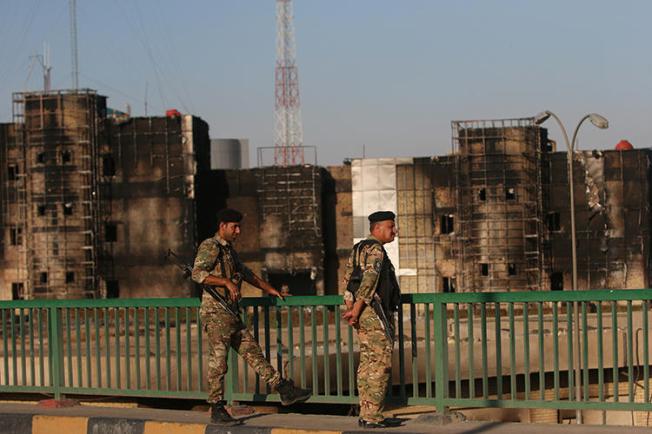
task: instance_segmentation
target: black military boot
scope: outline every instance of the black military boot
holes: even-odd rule
[[[234,419],[226,410],[224,406],[227,403],[224,401],[220,401],[210,405],[211,414],[211,423],[216,424],[222,426],[232,426],[239,425],[243,422],[237,419]]]
[[[288,406],[298,402],[302,402],[308,399],[311,395],[311,390],[307,389],[303,389],[295,386],[292,380],[282,379],[276,388],[280,396],[282,405],[284,406]]]

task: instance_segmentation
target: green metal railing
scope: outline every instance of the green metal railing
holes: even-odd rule
[[[432,294],[404,295],[398,317],[398,339],[395,347],[390,400],[411,404],[435,405],[440,412],[452,407],[489,407],[629,410],[651,411],[648,314],[652,292],[648,290],[595,291],[567,292]],[[0,302],[0,392],[48,393],[58,398],[65,394],[205,399],[207,395],[206,366],[209,346],[200,320],[198,299],[129,299],[121,300],[20,301]],[[285,301],[268,298],[243,299],[244,321],[261,345],[268,360],[287,377],[314,391],[310,402],[333,403],[357,403],[355,373],[359,350],[354,331],[341,318],[341,296],[290,297]],[[227,398],[232,401],[275,401],[279,400],[235,352],[231,352],[226,384]],[[580,354],[575,353],[575,323],[572,313],[576,302],[580,311]],[[580,358],[582,386],[579,397],[573,386],[576,358]]]
[[[0,392],[38,392],[52,394],[58,399],[63,394],[112,395],[150,397],[206,398],[203,371],[202,345],[204,345],[199,314],[199,302],[195,299],[128,299],[124,300],[76,300],[0,302],[0,313],[2,340],[2,362],[0,366]]]

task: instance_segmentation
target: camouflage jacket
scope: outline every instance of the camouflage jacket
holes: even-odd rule
[[[192,278],[197,283],[203,283],[207,276],[224,277],[233,280],[236,273],[240,273],[243,280],[249,280],[253,275],[252,271],[241,262],[237,254],[229,242],[223,239],[216,233],[214,237],[206,239],[199,246],[193,267]]]
[[[384,258],[383,248],[379,241],[371,235],[366,239],[378,241],[376,243],[365,245],[360,249],[357,262],[361,267],[363,271],[362,280],[355,296],[356,299],[362,299],[366,304],[370,304],[377,287]],[[354,258],[357,249],[352,249],[346,267],[343,287],[346,288],[353,270]],[[351,292],[344,290],[344,297],[345,301],[353,301]]]

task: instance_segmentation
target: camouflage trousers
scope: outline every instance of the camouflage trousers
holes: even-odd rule
[[[357,380],[360,405],[360,418],[370,422],[376,422],[382,420],[383,403],[391,377],[391,371],[393,343],[386,335],[382,323],[373,309],[368,306],[363,311],[359,320],[358,337],[360,348],[360,360],[357,373]]]
[[[229,348],[236,350],[261,378],[265,382],[274,388],[278,385],[281,379],[280,375],[265,358],[259,345],[247,329],[238,330],[237,322],[235,318],[211,299],[207,301],[204,295],[200,312],[204,329],[208,336],[209,342],[208,373],[209,395],[207,402],[214,403],[224,400],[224,377],[228,370],[227,359]]]

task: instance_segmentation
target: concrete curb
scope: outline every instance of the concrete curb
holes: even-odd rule
[[[243,424],[235,427],[220,427],[215,425],[196,423],[186,423],[110,417],[63,416],[36,414],[0,413],[0,434],[144,434],[349,434],[366,432],[361,430],[341,431],[337,430],[264,427]],[[400,434],[410,434],[403,431]]]

